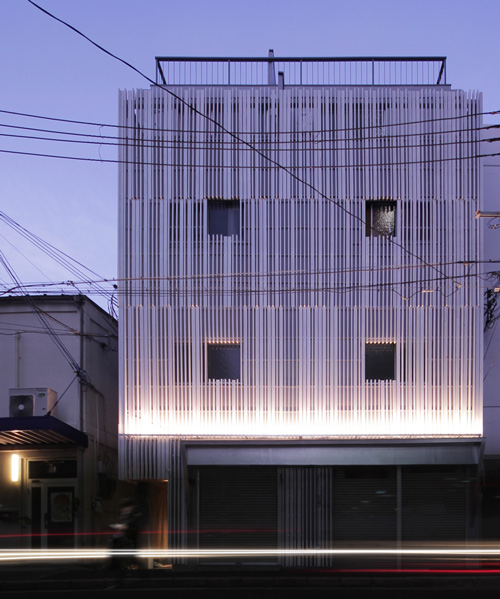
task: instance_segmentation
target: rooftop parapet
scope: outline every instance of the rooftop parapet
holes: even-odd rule
[[[247,57],[234,58],[228,57],[156,57],[156,81],[158,85],[176,86],[181,85],[220,86],[338,86],[420,86],[424,85],[435,86],[446,85],[446,57],[358,57],[276,58],[270,49],[268,57],[261,58]]]

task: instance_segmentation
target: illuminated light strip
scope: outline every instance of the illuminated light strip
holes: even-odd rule
[[[374,549],[249,549],[165,550],[152,549],[128,550],[89,549],[59,550],[18,550],[0,551],[0,562],[6,562],[34,560],[40,561],[47,560],[105,559],[112,556],[121,557],[159,558],[167,559],[178,558],[234,557],[277,556],[291,555],[300,556],[336,556],[340,557],[359,556],[396,556],[400,557],[437,556],[488,557],[500,557],[500,547],[489,549],[485,548],[471,549]]]
[[[11,478],[12,482],[19,482],[20,474],[20,458],[18,454],[12,454],[11,459]]]

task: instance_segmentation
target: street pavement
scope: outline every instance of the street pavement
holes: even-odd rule
[[[469,597],[500,598],[500,571],[449,572],[441,573],[423,571],[419,572],[345,572],[321,570],[269,570],[216,568],[193,570],[175,568],[107,571],[99,565],[59,564],[38,564],[33,566],[0,566],[0,599],[34,596],[41,597],[66,597],[70,599],[89,598],[92,593],[104,591],[110,596],[132,597],[144,591],[150,597],[167,597],[198,598],[215,596],[219,599],[233,599],[285,597],[289,599],[309,597],[326,597],[338,599],[353,599],[357,597],[375,599],[423,599],[451,597],[458,599]]]

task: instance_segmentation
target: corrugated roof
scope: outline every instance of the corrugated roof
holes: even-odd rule
[[[79,445],[84,447],[88,447],[88,438],[86,434],[59,420],[52,416],[41,416],[39,417],[0,418],[0,450],[5,449],[27,449],[42,446]]]

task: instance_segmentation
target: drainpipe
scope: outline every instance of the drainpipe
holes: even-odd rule
[[[90,448],[84,449],[79,447],[77,451],[78,463],[80,466],[77,486],[78,488],[79,505],[78,524],[80,531],[85,530],[88,526],[90,519],[86,514],[90,508],[87,504],[86,497],[84,480],[87,472],[86,462],[87,454]],[[85,322],[84,318],[85,304],[83,298],[77,298],[77,303],[80,313],[80,358],[78,361],[81,369],[85,372],[85,359],[84,352],[85,348],[84,339],[84,332]],[[84,402],[86,391],[81,379],[79,379],[80,424],[80,430],[85,433],[85,421]],[[77,546],[81,545],[81,538],[79,534],[77,537]],[[85,540],[83,545],[88,545]]]
[[[78,301],[77,304],[79,306],[80,316],[80,358],[78,361],[80,367],[83,372],[85,372],[84,339],[84,308],[85,306],[84,301]],[[80,413],[80,420],[79,427],[82,432],[85,432],[85,428],[84,397],[85,390],[80,379],[79,391]]]
[[[20,351],[21,333],[17,332],[15,336],[15,386],[20,389],[21,385],[20,382],[21,380],[21,355]]]

